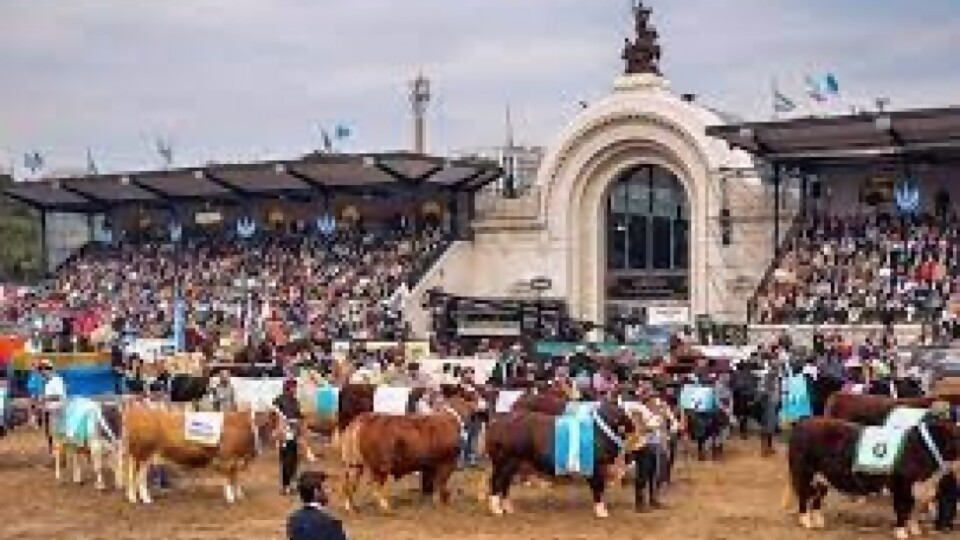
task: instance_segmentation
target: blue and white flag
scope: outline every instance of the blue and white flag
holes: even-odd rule
[[[174,301],[173,336],[177,353],[185,351],[186,305],[178,290],[177,295]]]
[[[35,173],[44,167],[44,157],[38,150],[24,154],[24,167],[28,169],[33,173]]]
[[[807,93],[814,101],[821,102],[829,101],[829,99],[839,97],[840,93],[839,83],[837,78],[832,72],[819,77],[807,76],[805,78]]]
[[[339,124],[335,127],[334,136],[337,140],[343,140],[348,138],[352,135],[352,130],[347,125],[343,124]]]
[[[249,239],[255,235],[257,228],[256,222],[251,217],[245,217],[237,220],[236,225],[236,231],[239,237],[243,239]]]

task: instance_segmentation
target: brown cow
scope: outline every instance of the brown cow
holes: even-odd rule
[[[152,502],[147,483],[148,465],[155,462],[166,462],[192,469],[212,468],[225,478],[224,492],[227,502],[231,504],[244,496],[238,478],[239,473],[244,470],[256,456],[261,446],[267,444],[278,424],[277,413],[224,412],[221,436],[217,446],[206,446],[185,439],[185,416],[184,412],[151,409],[134,405],[123,412],[123,450],[126,457],[126,483],[128,500],[135,505],[139,501],[148,504]]]
[[[801,524],[807,528],[823,528],[824,522],[821,505],[830,487],[849,495],[866,495],[879,493],[886,488],[892,493],[894,510],[896,514],[896,538],[903,539],[908,538],[908,526],[912,533],[919,534],[919,524],[912,519],[916,501],[923,507],[935,498],[937,481],[951,470],[958,471],[957,461],[960,457],[960,427],[944,421],[926,422],[932,440],[944,463],[944,467],[940,468],[932,451],[925,443],[919,429],[915,428],[908,433],[901,459],[892,475],[863,474],[852,471],[863,426],[835,418],[811,418],[799,422],[794,426],[789,445],[788,459],[792,494],[798,502]]]
[[[391,511],[387,482],[390,477],[397,479],[415,472],[420,474],[423,495],[438,496],[439,502],[448,503],[450,495],[448,481],[457,466],[467,418],[476,411],[475,405],[457,397],[445,399],[434,414],[401,416],[373,413],[364,413],[355,418],[343,433],[341,440],[341,452],[345,469],[344,488],[346,511],[355,510],[355,494],[364,471],[370,472],[379,506],[385,512]]]
[[[928,408],[938,399],[933,397],[904,398],[896,399],[886,396],[866,394],[834,393],[828,398],[824,411],[824,417],[840,419],[863,425],[882,425],[888,416],[896,407]]]
[[[518,410],[494,419],[487,430],[486,449],[492,463],[492,470],[490,478],[490,505],[493,515],[512,514],[513,508],[509,498],[509,489],[514,478],[523,468],[528,467],[541,475],[555,477],[553,450],[556,415]],[[609,516],[603,498],[609,469],[624,451],[632,451],[638,446],[636,438],[636,426],[628,414],[614,403],[601,402],[593,415],[595,454],[594,473],[589,482],[593,495],[596,516],[603,517]],[[609,428],[610,434],[601,428],[601,424]]]

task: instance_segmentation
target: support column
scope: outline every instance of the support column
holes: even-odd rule
[[[780,252],[780,214],[781,192],[781,168],[779,164],[774,164],[773,168],[774,174],[774,224],[773,228],[774,248],[774,257],[778,257]]]
[[[45,209],[40,209],[40,245],[41,269],[43,277],[47,277],[49,270],[49,263],[47,239],[47,213]]]
[[[460,236],[459,224],[460,216],[459,203],[456,191],[451,190],[448,195],[448,227],[447,231],[450,236],[458,240]]]
[[[800,208],[800,212],[801,216],[805,216],[807,212],[808,204],[808,199],[809,181],[808,176],[804,171],[801,175],[801,191]]]

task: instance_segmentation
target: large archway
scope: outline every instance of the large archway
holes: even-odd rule
[[[632,167],[619,174],[609,185],[605,199],[605,210],[602,215],[605,240],[604,283],[606,323],[617,327],[628,321],[647,321],[647,310],[652,306],[674,305],[690,306],[690,233],[691,209],[690,200],[683,183],[671,170],[657,165],[645,164]]]

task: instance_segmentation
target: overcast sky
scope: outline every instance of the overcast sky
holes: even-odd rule
[[[578,100],[594,101],[607,94],[622,67],[621,46],[631,27],[627,0],[0,0],[0,162],[21,164],[24,151],[37,150],[45,155],[48,170],[83,167],[88,146],[104,171],[158,167],[153,140],[159,135],[171,138],[178,164],[296,156],[320,145],[317,125],[349,124],[354,134],[342,147],[346,151],[402,149],[410,145],[408,81],[420,68],[432,79],[435,97],[430,110],[428,142],[431,152],[495,145],[504,141],[504,107],[510,102],[519,142],[546,145],[578,109]],[[845,95],[860,101],[888,95],[896,108],[960,104],[960,0],[650,0],[664,50],[663,70],[678,92],[695,92],[709,105],[748,118],[769,117],[771,80],[777,76],[784,91],[801,99],[805,73],[835,72]]]

